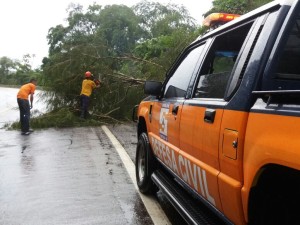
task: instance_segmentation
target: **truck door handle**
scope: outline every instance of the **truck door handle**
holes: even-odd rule
[[[179,105],[174,104],[176,105],[173,106],[172,113],[173,115],[177,115],[179,109]]]
[[[206,109],[205,112],[204,121],[207,123],[213,123],[215,118],[216,110],[212,109]]]

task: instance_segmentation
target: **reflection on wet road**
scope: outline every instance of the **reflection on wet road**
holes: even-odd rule
[[[100,128],[75,128],[73,129],[52,129],[34,132],[29,136],[22,136],[16,131],[10,131],[0,130],[1,139],[0,144],[0,218],[1,224],[26,224],[30,225],[39,224],[145,224],[153,224],[142,203],[116,152],[112,147],[106,136]]]

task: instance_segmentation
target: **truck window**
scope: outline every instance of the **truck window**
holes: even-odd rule
[[[195,69],[201,53],[204,45],[200,45],[189,52],[177,68],[170,79],[166,85],[164,96],[165,98],[180,97],[184,97],[186,96],[186,92],[191,78],[194,73],[196,72]]]
[[[225,91],[227,87],[227,84],[229,79],[236,60],[239,53],[246,38],[251,27],[252,23],[250,23],[230,31],[226,33],[220,35],[216,37],[212,46],[208,54],[200,71],[200,74],[197,86],[194,95],[195,98],[224,98]]]
[[[277,71],[275,75],[275,78],[279,79],[290,80],[288,79],[295,80],[300,80],[300,16],[299,13],[292,28],[289,34],[282,53],[279,57]]]

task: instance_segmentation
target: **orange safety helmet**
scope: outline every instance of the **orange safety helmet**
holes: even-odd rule
[[[92,76],[92,73],[90,71],[86,71],[88,72],[85,72],[85,77],[88,78]]]

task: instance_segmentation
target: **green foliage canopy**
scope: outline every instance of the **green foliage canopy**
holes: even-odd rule
[[[238,14],[244,14],[254,9],[267,3],[273,1],[271,0],[213,0],[213,7],[207,12],[203,15],[205,16],[209,15],[211,13],[218,12]]]
[[[167,69],[178,54],[196,35],[197,28],[185,8],[175,6],[167,7],[158,3],[154,4],[147,1],[143,1],[132,8],[122,5],[112,5],[103,7],[97,4],[91,5],[85,13],[80,5],[72,5],[69,10],[67,26],[58,25],[50,29],[48,34],[49,50],[49,57],[43,59],[43,68],[46,84],[50,89],[52,94],[51,103],[55,109],[66,105],[78,109],[78,99],[84,72],[88,70],[102,80],[102,87],[93,93],[92,107],[97,115],[111,113],[114,117],[123,118],[131,114],[131,107],[140,101],[143,96],[141,84],[150,77],[163,77]],[[168,55],[165,61],[159,60]]]
[[[5,56],[0,58],[0,84],[11,85],[15,85],[19,86],[25,83],[29,82],[30,78],[34,77],[40,79],[38,80],[42,80],[41,71],[38,69],[33,70],[31,65],[31,61],[34,59],[34,55],[30,55],[28,54],[23,56],[23,60],[22,61],[16,60],[11,59]]]

